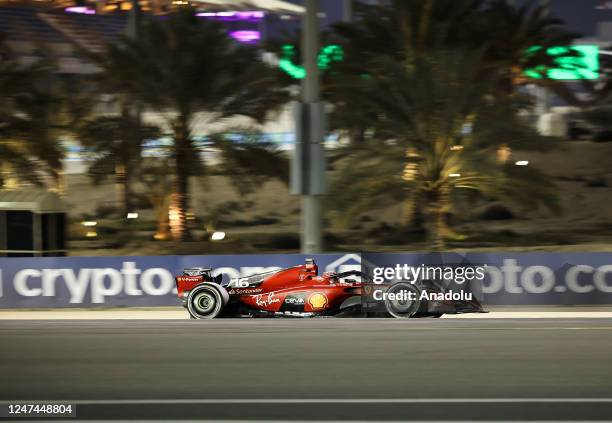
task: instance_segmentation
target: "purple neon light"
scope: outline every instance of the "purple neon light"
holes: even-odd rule
[[[261,37],[260,31],[246,30],[239,30],[237,31],[233,31],[229,32],[229,35],[236,40],[243,43],[247,44],[251,44],[255,43],[259,41]]]
[[[257,21],[263,19],[265,16],[265,12],[261,11],[223,11],[221,12],[202,12],[196,13],[196,16],[210,18],[225,21]]]
[[[70,7],[64,8],[65,12],[71,13],[86,14],[91,15],[96,14],[95,10],[84,6],[72,6],[74,7]]]

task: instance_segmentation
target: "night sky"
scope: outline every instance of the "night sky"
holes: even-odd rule
[[[562,19],[568,24],[569,28],[582,34],[585,36],[592,37],[596,35],[596,28],[597,22],[604,21],[612,21],[612,9],[606,9],[602,10],[594,8],[600,3],[605,3],[597,0],[552,0],[552,9],[554,14],[558,17]]]
[[[594,8],[601,3],[606,3],[602,0],[550,0],[552,5],[553,14],[562,19],[568,24],[569,28],[582,34],[587,37],[592,37],[596,35],[597,29],[597,22],[604,21],[612,21],[612,9],[606,9],[602,10]],[[319,0],[320,6],[328,15],[325,23],[329,23],[342,18],[342,0]],[[289,0],[293,3],[301,4],[302,0]],[[612,7],[612,0],[609,5]]]

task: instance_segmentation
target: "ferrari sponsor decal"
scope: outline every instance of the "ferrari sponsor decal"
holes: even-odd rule
[[[245,289],[232,289],[228,291],[230,295],[247,295],[256,294],[261,292],[264,290],[261,288],[247,288]]]
[[[260,294],[255,297],[255,302],[257,306],[263,307],[267,307],[271,305],[276,303],[280,303],[280,299],[273,294],[275,293],[269,293],[267,294]]]
[[[291,294],[286,296],[281,307],[280,311],[283,311],[295,313],[295,312],[300,313],[304,312],[304,308],[306,303],[306,298],[305,294]]]
[[[302,306],[305,302],[305,300],[303,297],[287,296],[284,301],[287,304],[298,304],[296,305],[302,304]]]
[[[322,293],[317,292],[310,295],[309,299],[308,297],[308,302],[313,310],[322,309],[326,307],[328,303],[328,299],[326,295]]]
[[[177,279],[180,282],[199,282],[203,280],[202,276],[178,276]]]

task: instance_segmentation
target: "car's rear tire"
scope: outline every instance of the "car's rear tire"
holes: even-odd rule
[[[418,312],[420,308],[421,302],[419,298],[421,292],[418,287],[408,282],[398,282],[391,286],[387,291],[387,293],[399,294],[400,293],[405,293],[408,298],[403,300],[391,300],[387,298],[385,301],[385,305],[388,313],[395,318],[409,318],[415,316]]]
[[[192,289],[187,299],[187,308],[191,316],[195,319],[210,319],[218,317],[223,310],[224,304],[223,298],[221,292],[212,285],[200,285]]]

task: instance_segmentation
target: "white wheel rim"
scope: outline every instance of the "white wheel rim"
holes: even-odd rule
[[[214,296],[210,292],[204,291],[196,295],[193,301],[195,310],[202,314],[208,314],[214,309],[216,304],[216,300]]]

